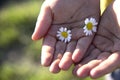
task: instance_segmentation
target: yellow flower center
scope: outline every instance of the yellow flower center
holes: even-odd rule
[[[68,33],[66,32],[61,32],[61,35],[65,38],[69,37],[68,36]]]
[[[90,22],[86,25],[88,30],[92,30],[93,26],[94,25]]]

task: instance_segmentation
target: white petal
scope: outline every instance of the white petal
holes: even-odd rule
[[[86,23],[84,24],[88,24],[89,20],[87,17],[84,22]]]
[[[71,39],[71,37],[68,37],[69,42]]]
[[[69,33],[67,34],[71,33],[71,30],[66,31]]]
[[[65,33],[67,30],[67,28],[64,28]]]
[[[84,25],[83,29],[87,29],[86,25],[85,27]]]
[[[95,18],[90,18],[90,22],[94,23],[95,22],[96,22]]]
[[[60,37],[62,35],[58,34],[57,33],[57,37]]]
[[[62,26],[59,30],[61,31],[59,32],[63,32],[64,30],[64,28]]]
[[[58,31],[56,32],[59,34],[62,32]]]
[[[61,41],[64,41],[64,39],[65,38],[61,37]]]
[[[87,33],[88,37],[90,34],[88,31]]]
[[[97,31],[97,27],[93,27],[92,31],[93,29],[93,32],[95,32]]]
[[[88,32],[86,32],[85,35],[88,36]]]
[[[99,23],[95,22],[94,21],[93,25],[97,25]]]
[[[98,24],[95,19],[96,18],[91,18],[90,21],[91,23],[92,21],[93,25],[97,25]]]
[[[96,21],[92,18],[90,18],[90,22],[92,23]]]
[[[70,37],[73,35],[71,34],[67,35]]]
[[[70,36],[67,37],[68,39],[72,37]]]
[[[94,18],[91,17],[90,20],[92,23],[94,20]]]
[[[88,31],[88,35],[92,35],[92,31]]]
[[[67,38],[67,42],[70,42],[70,40],[71,39]]]
[[[65,38],[64,40],[65,44],[67,41]]]
[[[96,21],[95,20],[95,22],[92,22],[95,27],[98,23]]]
[[[86,31],[88,30],[84,30],[84,33],[88,32]]]
[[[84,29],[84,33],[88,32],[87,28],[85,31]]]

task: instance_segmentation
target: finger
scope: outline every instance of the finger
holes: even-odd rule
[[[84,78],[89,76],[89,73],[91,69],[98,65],[101,61],[99,60],[93,60],[89,62],[90,63],[85,64],[78,69],[77,72],[77,76],[81,78]]]
[[[109,57],[100,64],[91,70],[90,74],[92,78],[98,78],[104,75],[113,71],[120,66],[120,61],[119,63],[120,59],[120,52],[116,52],[116,53],[111,54]]]
[[[37,40],[43,37],[43,35],[44,37],[47,32],[51,24],[52,20],[52,13],[50,7],[48,6],[49,5],[44,2],[42,6],[41,11],[38,17],[38,20],[37,20],[35,29],[33,33],[32,38],[33,40]]]
[[[91,76],[91,70],[95,68],[97,66],[103,61],[107,59],[110,55],[110,53],[108,52],[104,52],[100,54],[97,59],[98,60],[100,61],[98,64],[89,70],[89,75],[91,78],[95,78]],[[103,66],[102,65],[102,67],[103,67]]]
[[[78,75],[76,73],[79,68],[84,64],[85,64],[89,61],[90,60],[85,58],[88,56],[89,56],[89,54],[95,47],[92,45],[91,45],[86,54],[85,57],[82,62],[79,63],[81,64],[75,63],[75,66],[72,72],[73,74],[74,75]],[[88,61],[86,63],[86,61],[87,59]],[[85,59],[86,59],[86,60],[85,60]]]
[[[56,49],[54,54],[54,58],[49,70],[50,70],[50,72],[54,73],[58,73],[60,71],[59,64],[64,52],[65,52],[66,46],[67,45],[63,42],[59,41],[56,43],[56,48],[54,49]]]
[[[110,53],[108,52],[104,52],[100,54],[97,58],[98,59],[102,61],[103,61],[109,57],[110,55]]]
[[[64,54],[60,62],[59,67],[63,70],[68,70],[72,64],[73,63],[72,58],[72,54],[76,46],[76,41],[71,41],[67,46],[66,52]]]
[[[99,49],[93,49],[90,53],[89,51],[89,55],[82,60],[81,64],[85,64],[94,59],[96,59],[101,52]]]
[[[84,59],[87,59],[85,58],[91,56],[91,52],[92,52],[97,49],[95,47],[94,45],[90,45],[90,46],[84,56]],[[96,50],[101,51],[99,49]]]
[[[41,64],[44,66],[50,66],[51,60],[52,62],[53,57],[54,53],[53,55],[56,42],[56,39],[55,38],[48,35],[44,38],[42,49],[41,58]]]
[[[78,69],[74,69],[76,70],[74,73],[79,77],[87,77],[89,74],[90,70],[94,67],[99,64],[100,60],[92,60],[97,58],[96,57],[100,54],[100,50],[96,49],[92,50],[91,54],[87,57],[84,59],[83,60],[80,64],[81,64],[81,67],[78,68],[77,66]],[[77,73],[75,73],[75,72],[76,72]]]
[[[75,63],[79,62],[82,58],[87,50],[93,38],[93,36],[89,36],[91,37],[83,37],[78,40],[76,48],[74,52],[73,53],[72,58]]]

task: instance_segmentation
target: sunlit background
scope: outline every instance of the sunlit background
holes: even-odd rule
[[[42,67],[40,64],[40,59],[41,45],[42,41],[32,41],[31,38],[32,33],[34,29],[35,24],[38,14],[40,10],[41,5],[43,1],[44,0],[1,0],[0,3],[0,80],[92,80],[89,78],[85,79],[81,79],[76,77],[72,75],[72,69],[71,69],[68,71],[61,71],[61,72],[57,74],[53,74],[49,72],[48,68]],[[103,78],[99,78],[101,79],[96,79],[99,80],[103,80]]]

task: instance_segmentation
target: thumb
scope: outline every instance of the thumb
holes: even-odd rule
[[[43,37],[44,37],[48,30],[51,24],[52,20],[52,12],[49,6],[44,2],[41,8],[41,10],[37,20],[35,29],[32,36],[32,40],[37,40],[42,38]]]

